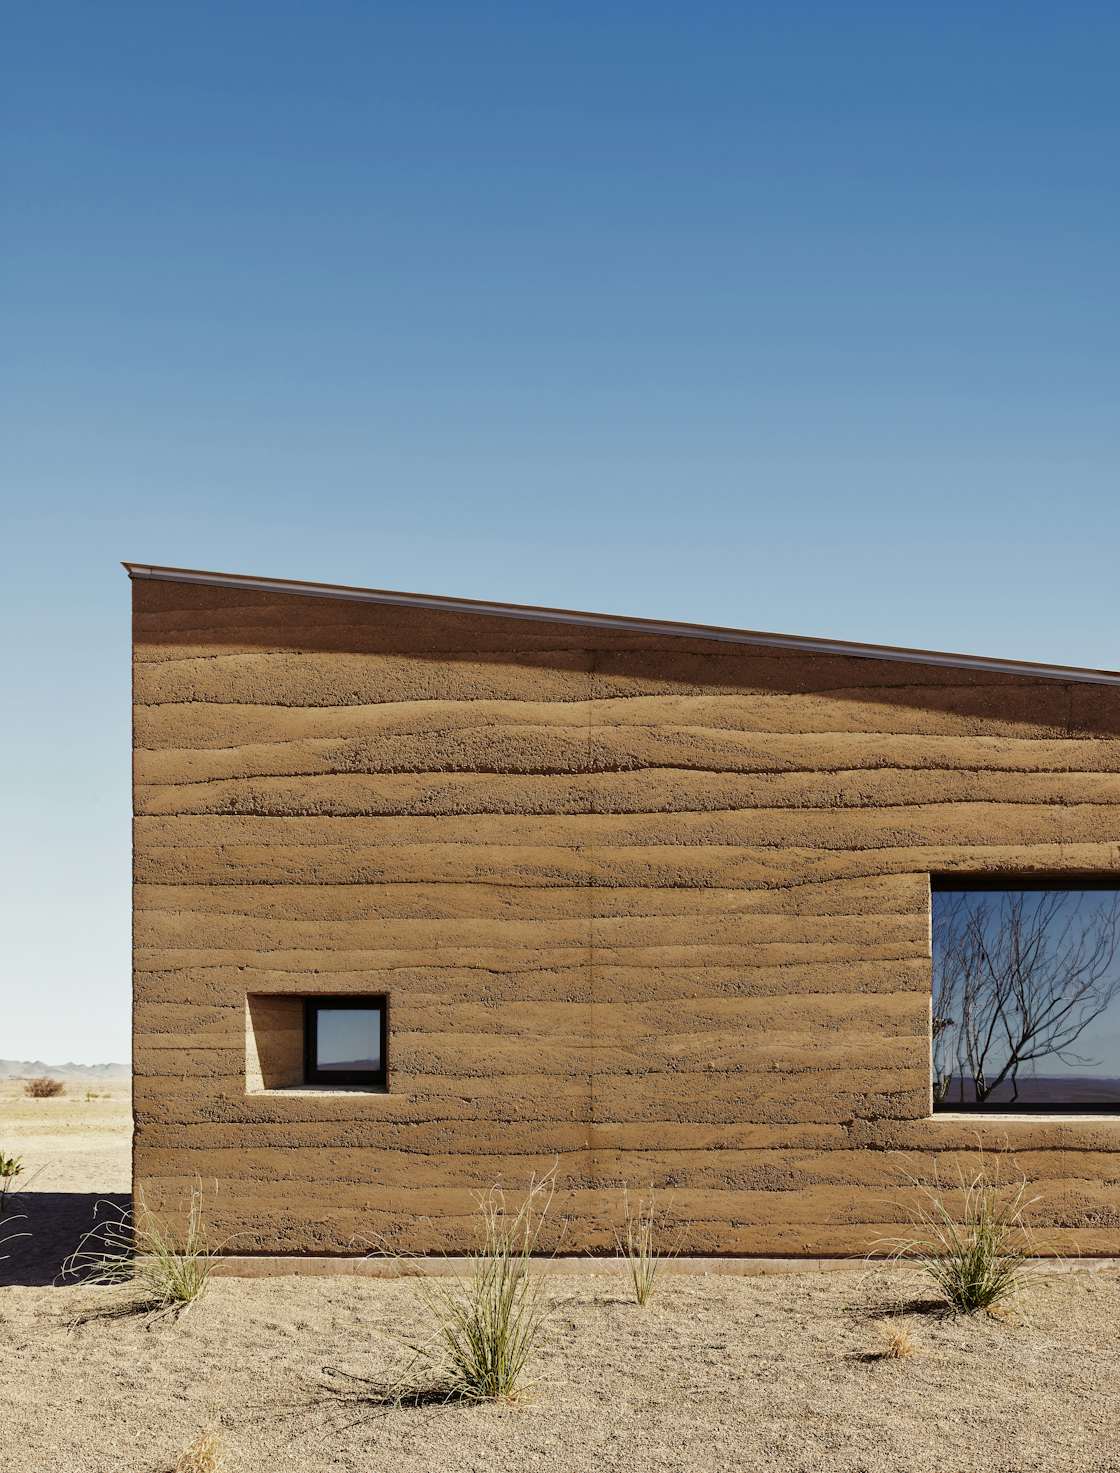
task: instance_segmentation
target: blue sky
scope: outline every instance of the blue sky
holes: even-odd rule
[[[317,1013],[317,1067],[326,1068],[344,1065],[372,1068],[380,1067],[380,1016],[370,1010],[344,1009],[323,1009]]]
[[[10,13],[5,28],[2,429],[6,662],[5,1007],[0,1056],[124,1057],[128,1023],[128,592],[120,558],[628,612],[1088,664],[1116,665],[1120,189],[1120,12],[1114,4],[453,4],[45,4]]]

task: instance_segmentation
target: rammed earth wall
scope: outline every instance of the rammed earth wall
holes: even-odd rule
[[[952,1165],[977,1140],[1008,1142],[1040,1191],[1056,1243],[1088,1253],[1120,1253],[1120,1121],[930,1119],[930,872],[1095,873],[1120,871],[1120,690],[1108,686],[503,617],[158,580],[135,579],[135,1179],[153,1205],[180,1203],[196,1176],[217,1184],[212,1230],[237,1253],[352,1253],[378,1241],[415,1251],[470,1247],[475,1194],[497,1179],[514,1186],[557,1161],[568,1250],[612,1247],[621,1185],[661,1187],[697,1254],[859,1254],[898,1224],[897,1150],[917,1169]],[[391,1089],[383,1094],[265,1089],[259,1050],[298,1070],[298,994],[389,993]]]

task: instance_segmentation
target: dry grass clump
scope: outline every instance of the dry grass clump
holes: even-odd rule
[[[192,1189],[185,1225],[180,1235],[146,1204],[142,1192],[138,1194],[136,1211],[101,1202],[97,1207],[107,1209],[106,1216],[83,1236],[76,1251],[63,1264],[62,1275],[100,1286],[132,1283],[140,1294],[144,1308],[151,1314],[173,1314],[187,1309],[203,1295],[216,1262],[208,1243],[202,1185],[199,1181]]]
[[[896,1261],[913,1263],[950,1308],[961,1313],[993,1310],[1015,1298],[1024,1286],[1029,1269],[1027,1260],[1038,1252],[1028,1219],[1038,1197],[1028,1197],[1028,1185],[1024,1177],[1008,1183],[1001,1182],[998,1156],[993,1170],[982,1152],[971,1172],[959,1169],[956,1183],[949,1191],[936,1179],[930,1184],[903,1173],[914,1194],[909,1217],[910,1235],[894,1242],[888,1257]],[[956,1210],[951,1206],[954,1196],[960,1203]]]
[[[668,1240],[666,1236],[667,1224],[657,1209],[652,1188],[648,1198],[639,1199],[636,1210],[631,1208],[628,1192],[624,1191],[624,1229],[616,1238],[618,1254],[626,1263],[635,1300],[639,1306],[646,1307],[658,1287],[658,1277],[666,1261],[676,1256],[680,1245],[680,1236]]]
[[[530,1389],[529,1371],[537,1354],[550,1308],[542,1275],[531,1266],[555,1192],[555,1171],[533,1181],[516,1211],[509,1208],[501,1187],[492,1188],[480,1201],[480,1246],[470,1257],[470,1268],[463,1277],[419,1276],[413,1281],[430,1331],[423,1341],[407,1344],[413,1358],[392,1389],[392,1400],[432,1400],[511,1403]]]
[[[881,1328],[885,1339],[885,1345],[881,1355],[883,1359],[909,1359],[919,1354],[919,1348],[906,1326],[894,1324],[883,1324]]]
[[[7,1155],[0,1149],[0,1217],[8,1210],[12,1198],[17,1195],[16,1178],[22,1174],[24,1168],[21,1158]]]
[[[26,1080],[23,1091],[28,1098],[52,1098],[63,1094],[65,1090],[65,1085],[63,1081],[51,1077],[42,1076]]]
[[[198,1435],[180,1454],[174,1466],[174,1473],[223,1473],[227,1466],[224,1445],[218,1427],[211,1426],[202,1430]]]
[[[18,1232],[8,1232],[0,1233],[0,1250],[18,1239],[30,1236],[25,1230]],[[9,1224],[24,1219],[25,1214],[17,1214],[8,1220]],[[10,1252],[0,1251],[0,1261],[7,1259],[11,1256]]]

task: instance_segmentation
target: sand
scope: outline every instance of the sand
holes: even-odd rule
[[[64,1095],[44,1100],[26,1099],[21,1081],[0,1079],[0,1150],[23,1158],[25,1191],[11,1212],[20,1214],[23,1220],[0,1219],[0,1234],[28,1231],[31,1235],[1,1247],[0,1284],[49,1285],[54,1281],[63,1261],[92,1223],[94,1206],[101,1199],[125,1206],[131,1184],[131,1095],[129,1082],[67,1083]]]
[[[172,1468],[177,1453],[209,1422],[219,1423],[231,1473],[385,1473],[549,1470],[767,1469],[838,1473],[1074,1473],[1120,1469],[1120,1278],[1115,1269],[1038,1274],[1013,1320],[945,1318],[913,1302],[918,1285],[900,1273],[854,1271],[773,1277],[673,1276],[648,1310],[633,1305],[620,1272],[549,1277],[554,1310],[531,1397],[513,1408],[384,1407],[375,1392],[399,1354],[398,1337],[418,1332],[424,1324],[412,1283],[347,1277],[215,1279],[203,1301],[178,1321],[152,1324],[125,1309],[128,1290],[51,1286],[50,1264],[96,1196],[128,1186],[127,1092],[111,1100],[22,1102],[0,1094],[0,1144],[45,1165],[30,1194],[34,1232],[0,1269],[0,1460],[6,1473],[101,1473]],[[908,1360],[883,1359],[884,1323],[907,1327],[919,1352]]]

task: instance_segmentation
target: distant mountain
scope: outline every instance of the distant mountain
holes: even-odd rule
[[[1017,1095],[1007,1081],[991,1091],[986,1107],[976,1107],[975,1085],[970,1081],[954,1075],[941,1103],[943,1108],[951,1110],[955,1104],[967,1108],[1011,1108],[1015,1106],[1043,1108],[1048,1105],[1080,1106],[1115,1109],[1120,1107],[1120,1078],[1094,1075],[1080,1075],[1071,1072],[1059,1075],[1019,1075]]]
[[[127,1079],[131,1072],[129,1066],[119,1063],[109,1063],[86,1065],[73,1063],[49,1064],[39,1060],[22,1060],[0,1059],[0,1078],[23,1078],[49,1076],[62,1079],[97,1080]]]

